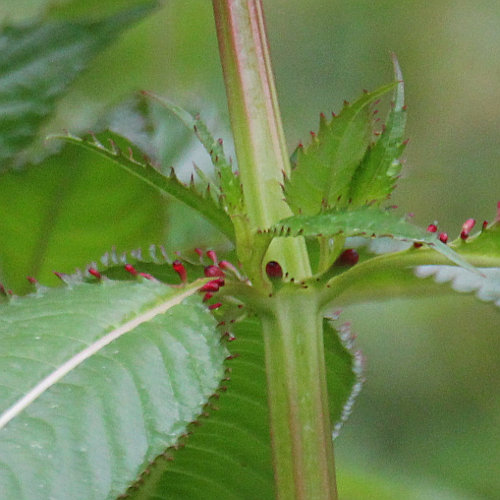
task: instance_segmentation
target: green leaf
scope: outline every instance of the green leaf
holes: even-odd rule
[[[224,207],[229,214],[241,213],[243,209],[243,194],[240,181],[236,174],[233,172],[231,163],[225,156],[223,148],[222,140],[215,140],[204,122],[197,116],[193,117],[190,113],[178,106],[157,95],[148,92],[144,92],[145,95],[151,97],[172,113],[179,118],[186,128],[195,133],[201,143],[209,154],[213,164],[220,179],[220,189],[223,197],[221,201]]]
[[[248,499],[274,499],[274,487],[266,394],[266,381],[263,343],[260,326],[256,318],[248,318],[233,325],[231,332],[237,338],[229,345],[233,358],[227,361],[229,370],[228,378],[197,424],[188,429],[192,432],[182,441],[180,446],[169,450],[157,459],[134,487],[127,492],[133,500],[143,500],[153,498],[173,500],[217,498],[221,500]],[[333,422],[337,422],[342,419],[343,406],[349,399],[354,386],[358,390],[357,374],[353,373],[353,356],[342,344],[330,323],[325,321],[325,352]]]
[[[197,297],[192,297],[201,283],[195,283],[187,287],[175,288],[154,281],[134,282],[103,281],[99,284],[71,282],[68,287],[56,289],[39,289],[35,295],[13,299],[0,306],[1,379],[0,454],[0,490],[4,498],[24,500],[65,499],[80,500],[117,498],[153,458],[174,443],[196,417],[224,375],[223,361],[227,353],[220,343],[214,319]]]
[[[33,143],[41,126],[54,111],[57,101],[66,91],[68,87],[91,59],[110,44],[120,32],[149,13],[156,4],[151,2],[100,21],[76,22],[67,22],[50,20],[17,26],[5,26],[0,33],[0,44],[2,48],[0,55],[0,171],[24,162],[22,151]]]
[[[193,184],[188,186],[179,181],[173,169],[168,177],[160,172],[140,150],[126,139],[109,131],[101,136],[103,140],[109,141],[110,146],[106,147],[95,135],[89,138],[81,138],[71,135],[51,135],[50,139],[62,139],[68,142],[85,148],[111,160],[125,170],[161,192],[170,195],[198,212],[232,241],[234,240],[234,233],[232,224],[230,219],[219,202],[215,201],[208,190],[203,193],[199,192]],[[117,145],[125,145],[127,153]]]
[[[436,296],[455,292],[474,293],[478,299],[500,305],[500,223],[497,215],[497,220],[476,234],[464,240],[460,238],[450,244],[449,249],[461,259],[476,267],[474,271],[447,265],[447,254],[441,255],[429,249],[422,248],[386,253],[374,257],[369,254],[376,250],[378,254],[385,249],[390,252],[389,240],[375,239],[371,243],[378,243],[375,248],[369,248],[368,252],[359,246],[360,262],[348,270],[338,275],[330,282],[331,300],[335,300],[337,304],[364,303],[385,300],[396,297],[421,297]],[[355,242],[351,241],[346,244],[352,246]],[[452,286],[440,286],[447,283]]]
[[[321,118],[319,132],[307,148],[297,150],[296,166],[292,171],[290,179],[285,179],[285,190],[286,200],[294,212],[310,215],[317,214],[323,207],[330,208],[343,208],[348,206],[350,186],[354,174],[365,153],[371,138],[371,121],[368,114],[368,108],[376,99],[391,90],[395,84],[389,84],[363,96],[352,104],[346,104],[340,114],[328,123],[324,117]]]
[[[448,246],[441,242],[436,235],[411,224],[399,216],[387,210],[380,210],[366,207],[360,209],[343,212],[333,211],[325,212],[315,216],[297,215],[284,219],[263,235],[272,236],[332,237],[338,235],[346,237],[354,236],[377,237],[389,237],[400,240],[425,243],[452,261],[466,269],[477,272],[473,266],[469,264]]]
[[[362,206],[375,202],[379,203],[387,199],[395,186],[395,182],[401,169],[400,157],[405,147],[403,140],[406,121],[406,108],[404,104],[404,84],[397,60],[393,57],[395,76],[397,83],[390,112],[382,133],[377,142],[369,147],[359,166],[355,172],[350,187],[349,197],[351,208]]]
[[[89,261],[99,259],[102,254],[114,246],[121,251],[148,245],[152,242],[163,242],[168,228],[166,217],[167,200],[149,186],[86,150],[75,156],[73,146],[63,148],[60,154],[47,158],[39,165],[25,170],[8,172],[0,177],[0,263],[0,281],[17,293],[21,293],[29,286],[25,276],[31,275],[47,284],[56,284],[60,281],[53,276],[53,271],[72,273],[76,267],[85,266]]]

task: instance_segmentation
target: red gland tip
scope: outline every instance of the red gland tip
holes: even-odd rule
[[[483,230],[487,228],[488,225],[488,221],[486,220],[484,220],[482,224],[482,228]]]
[[[352,266],[356,264],[359,260],[359,256],[358,252],[354,249],[345,249],[339,256],[335,262],[335,265],[344,266]]]
[[[174,270],[179,276],[181,280],[184,284],[187,280],[187,272],[184,266],[181,261],[177,260],[175,260],[172,264],[172,266]]]
[[[466,240],[468,237],[476,222],[475,219],[470,218],[472,219],[467,219],[464,223],[462,227],[462,230],[460,235],[461,239]]]
[[[225,277],[225,273],[218,267],[214,265],[209,265],[211,266],[206,266],[204,269],[204,273],[205,277]]]
[[[270,261],[266,264],[266,268],[265,268],[267,276],[272,279],[282,279],[283,275],[283,271],[280,264],[278,262],[274,261]]]
[[[200,291],[205,292],[217,292],[222,285],[220,284],[219,280],[214,280],[207,283],[200,288]]]
[[[206,293],[205,294],[203,298],[203,302],[205,302],[209,300],[213,297],[213,293],[208,292]]]
[[[443,232],[442,231],[439,235],[439,240],[444,243],[446,244],[448,240],[448,236],[447,233]]]
[[[140,275],[140,276],[146,279],[151,280],[155,280],[155,279],[151,274],[142,272],[138,274]]]
[[[134,276],[138,274],[137,270],[131,265],[130,264],[126,264],[124,267],[125,270]]]
[[[219,303],[215,303],[208,306],[209,311],[210,310],[214,310],[220,308],[222,305],[222,303],[218,302]]]
[[[101,273],[94,268],[89,268],[88,270],[89,274],[100,280],[102,277]]]
[[[28,282],[32,284],[36,284],[37,282],[38,281],[34,278],[30,276],[28,276],[25,278],[29,281]]]
[[[195,248],[194,250],[198,255],[201,259],[203,256],[203,251],[199,248]]]
[[[235,266],[229,262],[225,260],[221,260],[218,265],[219,265],[219,268],[222,269],[229,270],[236,274],[238,274],[238,272]]]
[[[437,228],[436,224],[429,224],[427,228],[427,232],[429,232],[433,233],[437,232]]]
[[[210,250],[206,252],[207,257],[216,265],[217,265],[217,256],[215,252],[216,251]]]
[[[423,246],[423,243],[419,242],[414,242],[413,245],[414,248],[419,248]]]

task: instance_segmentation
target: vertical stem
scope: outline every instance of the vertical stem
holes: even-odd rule
[[[285,202],[281,187],[284,173],[290,174],[290,167],[270,62],[261,4],[259,0],[213,0],[217,32],[236,152],[249,223],[251,230],[264,229],[293,213]],[[300,239],[289,239],[275,242],[273,250],[273,259],[278,260],[290,275],[298,279],[308,276],[311,272],[304,241]]]
[[[277,498],[284,500],[302,499],[333,500],[337,498],[333,448],[329,415],[324,358],[322,320],[316,301],[309,291],[293,289],[272,299],[272,314],[262,317],[264,333],[271,429]]]
[[[257,291],[267,290],[263,297],[261,307],[264,332],[271,434],[277,497],[282,500],[333,500],[337,499],[333,452],[327,394],[322,332],[322,322],[316,292],[292,284],[286,285],[277,293],[268,298],[269,283],[259,282],[257,269],[247,269]],[[251,256],[253,233],[260,228],[266,228],[293,213],[284,201],[281,186],[284,173],[290,174],[290,166],[285,144],[272,73],[260,0],[212,0],[236,152],[247,212],[249,232],[236,230],[238,256],[243,245]],[[289,275],[297,279],[308,278],[311,272],[306,246],[303,238],[276,238],[266,256],[278,261]]]

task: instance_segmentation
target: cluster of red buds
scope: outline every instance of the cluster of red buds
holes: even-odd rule
[[[219,261],[215,251],[211,250],[204,252],[200,249],[196,247],[195,251],[200,258],[202,264],[205,256],[213,263],[204,267],[204,274],[206,278],[214,278],[200,288],[200,292],[204,293],[203,300],[205,303],[212,298],[219,289],[225,285],[226,272],[228,272],[234,275],[237,279],[242,279],[241,275],[234,265],[224,259]],[[176,271],[183,283],[187,282],[187,273],[184,264],[179,260],[175,260],[172,264],[173,269]],[[209,305],[208,309],[213,310],[220,308],[223,303],[217,302]]]

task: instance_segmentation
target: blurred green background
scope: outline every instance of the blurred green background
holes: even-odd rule
[[[380,0],[335,1],[276,0],[264,1],[274,66],[286,134],[291,150],[317,128],[319,111],[339,110],[344,99],[354,100],[364,88],[371,89],[392,79],[389,52],[396,52],[405,77],[409,115],[407,134],[411,140],[405,154],[406,168],[393,199],[403,213],[414,212],[416,222],[422,225],[438,220],[440,228],[455,237],[465,218],[492,219],[500,196],[500,83],[500,3],[496,0],[435,0],[431,2]],[[470,297],[452,296],[363,305],[344,309],[343,319],[351,321],[366,362],[366,384],[336,445],[342,499],[500,499],[499,313],[493,306],[482,304]],[[216,134],[231,142],[210,2],[206,0],[169,0],[105,51],[73,85],[44,131],[53,132],[66,128],[76,131],[91,128],[108,110],[140,89],[152,90],[194,111],[201,111]],[[59,17],[98,16],[134,2],[122,0],[102,5],[101,1],[74,2],[34,0],[3,0],[0,4],[0,20],[17,23],[45,12],[50,3]],[[152,228],[153,242],[163,242],[172,250],[220,241],[211,237],[210,228],[175,205],[168,204],[168,228]],[[70,259],[49,261],[48,268],[69,271],[99,257],[74,254]],[[182,171],[192,168],[190,157],[177,155],[171,162]],[[149,240],[147,232],[116,244],[139,246]],[[378,485],[379,496],[363,494],[363,482]],[[191,230],[183,238],[176,237],[176,227],[186,227],[186,220],[193,220]],[[197,164],[208,164],[208,159],[194,152]]]

